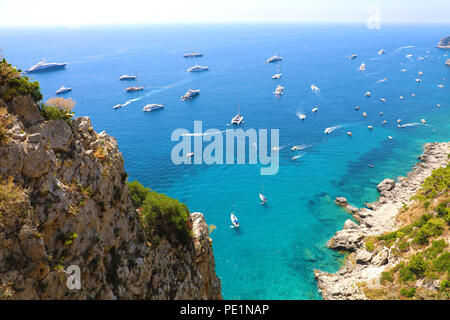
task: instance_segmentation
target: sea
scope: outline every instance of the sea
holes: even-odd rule
[[[450,68],[444,64],[450,52],[435,47],[441,38],[450,34],[450,25],[383,25],[380,30],[369,30],[365,25],[287,24],[162,24],[157,25],[99,26],[28,28],[0,28],[1,53],[13,65],[25,71],[45,57],[50,62],[68,62],[66,70],[29,75],[34,80],[39,81],[45,100],[50,99],[61,86],[72,87],[72,91],[62,96],[76,100],[75,116],[89,116],[96,131],[105,131],[117,139],[130,180],[138,180],[146,186],[175,198],[187,205],[191,212],[202,212],[210,226],[217,273],[221,280],[223,298],[228,299],[321,299],[314,277],[314,269],[336,273],[345,256],[326,248],[326,243],[351,216],[333,203],[336,196],[345,196],[355,207],[377,200],[377,184],[382,180],[406,175],[416,163],[425,143],[450,141]],[[172,132],[180,127],[193,132],[194,121],[202,121],[203,129],[231,130],[230,120],[237,112],[238,102],[244,119],[241,129],[279,129],[279,169],[276,175],[261,175],[262,164],[175,165],[171,159],[171,151],[177,143],[171,140]],[[123,74],[138,75],[139,84],[146,87],[142,92],[126,93],[125,88],[134,83],[117,80]],[[200,95],[188,102],[179,99],[189,89],[200,89]],[[150,103],[165,104],[165,109],[154,112],[142,112],[143,106]],[[190,73],[185,71],[196,64],[211,67],[208,72]],[[235,212],[240,222],[240,229],[231,229],[230,212]],[[187,52],[200,52],[205,56],[195,59],[182,57]],[[285,93],[277,99],[273,93],[277,85],[285,87]],[[276,63],[264,63],[275,54],[284,58]],[[268,198],[267,205],[261,205],[259,192]],[[272,74],[282,72],[281,80],[272,80]],[[293,145],[302,145],[302,150],[290,151]],[[306,114],[306,120],[299,120],[297,113]],[[408,126],[399,129],[397,119]],[[363,62],[367,71],[357,71]],[[116,104],[127,104],[119,109],[112,109]],[[324,130],[332,127],[334,131],[325,135]],[[319,90],[311,90],[313,83]]]

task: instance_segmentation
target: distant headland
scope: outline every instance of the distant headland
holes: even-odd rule
[[[450,49],[450,36],[447,36],[440,40],[440,41],[437,46],[437,48],[446,49]]]

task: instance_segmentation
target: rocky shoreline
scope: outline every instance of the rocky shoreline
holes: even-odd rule
[[[313,271],[320,291],[324,300],[355,300],[367,299],[359,287],[358,283],[367,283],[367,287],[378,287],[380,275],[386,268],[390,268],[398,262],[387,247],[371,252],[367,250],[365,243],[366,238],[370,236],[377,236],[396,229],[396,217],[400,208],[411,203],[410,199],[419,189],[427,177],[431,175],[432,171],[447,164],[450,151],[450,142],[443,143],[430,143],[425,145],[423,154],[419,157],[420,161],[406,177],[399,177],[396,181],[389,179],[384,180],[376,187],[380,193],[379,200],[370,204],[366,204],[366,208],[359,209],[350,205],[344,197],[336,197],[336,204],[344,208],[353,215],[358,224],[349,219],[345,222],[343,230],[338,231],[327,243],[327,247],[335,250],[351,252],[351,258],[347,259],[345,263],[337,273],[331,274],[317,270]]]

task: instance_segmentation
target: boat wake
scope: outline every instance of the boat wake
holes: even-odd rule
[[[394,50],[393,54],[395,54],[404,49],[412,48],[416,47],[414,46],[410,45],[412,46],[404,46],[400,47],[395,50]]]
[[[342,125],[337,125],[335,126],[326,128],[324,131],[324,133],[329,134],[336,130],[337,130],[343,127]]]
[[[421,125],[425,125],[422,123],[406,123],[408,124],[399,125],[397,126],[401,128],[410,127]]]

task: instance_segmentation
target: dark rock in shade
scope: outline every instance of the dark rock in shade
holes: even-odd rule
[[[440,41],[437,46],[437,48],[446,49],[450,49],[450,36],[447,36],[440,40]]]

